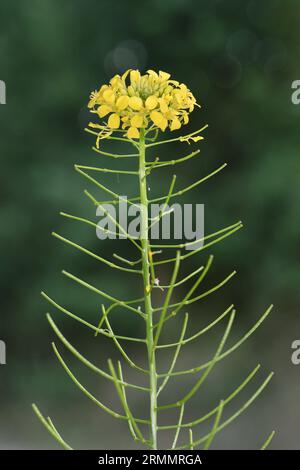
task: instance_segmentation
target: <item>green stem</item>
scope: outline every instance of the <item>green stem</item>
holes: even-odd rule
[[[141,234],[142,256],[142,271],[145,300],[145,310],[147,329],[147,336],[146,334],[149,367],[150,385],[150,420],[152,444],[152,449],[157,449],[157,379],[153,332],[153,311],[151,301],[151,290],[150,267],[150,262],[149,258],[150,254],[150,245],[148,237],[148,208],[147,185],[146,174],[145,151],[145,132],[142,128],[140,132],[139,153],[139,182],[141,209]]]

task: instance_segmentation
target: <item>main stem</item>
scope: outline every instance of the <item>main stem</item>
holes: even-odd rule
[[[141,213],[141,222],[140,227],[142,251],[142,268],[143,282],[145,301],[145,310],[147,326],[147,336],[146,334],[149,367],[150,383],[150,420],[152,443],[153,449],[157,449],[157,378],[155,356],[153,330],[153,313],[151,301],[151,288],[150,265],[150,248],[148,234],[148,208],[147,185],[145,166],[145,132],[142,128],[140,132],[139,153],[139,183],[140,191]]]

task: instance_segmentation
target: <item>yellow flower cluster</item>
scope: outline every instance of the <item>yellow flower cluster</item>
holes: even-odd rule
[[[102,128],[103,138],[117,129],[123,129],[129,139],[139,138],[141,128],[157,128],[164,131],[169,127],[171,131],[179,129],[183,124],[187,124],[189,120],[189,115],[197,104],[195,98],[187,86],[171,79],[170,74],[165,72],[149,70],[142,76],[138,70],[128,70],[122,76],[116,75],[110,80],[109,84],[102,85],[100,89],[91,94],[88,108],[102,118],[108,116],[107,124],[103,126],[91,123],[91,127]]]

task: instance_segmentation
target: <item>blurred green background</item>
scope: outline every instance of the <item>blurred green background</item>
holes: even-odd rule
[[[215,284],[235,268],[239,273],[230,284],[190,310],[193,327],[199,329],[233,302],[237,307],[238,315],[230,344],[251,326],[271,302],[275,304],[274,312],[257,333],[236,353],[217,366],[188,413],[190,417],[199,416],[232,391],[259,361],[263,369],[251,386],[226,408],[226,417],[241,405],[270,370],[276,371],[272,383],[256,403],[238,420],[217,436],[214,448],[258,448],[273,428],[278,431],[271,447],[277,449],[300,448],[298,433],[300,418],[298,403],[300,388],[300,368],[291,364],[291,342],[299,337],[299,195],[300,106],[291,104],[291,82],[300,78],[299,2],[290,0],[209,0],[95,1],[59,0],[0,1],[0,77],[7,85],[7,105],[0,105],[1,207],[1,303],[0,336],[7,344],[7,365],[0,367],[0,449],[58,448],[33,414],[29,403],[36,401],[45,415],[50,415],[66,440],[78,448],[134,448],[126,426],[101,412],[76,388],[57,361],[51,349],[51,342],[54,338],[63,356],[82,382],[103,400],[118,408],[112,385],[86,371],[57,341],[46,320],[45,313],[50,311],[68,339],[91,360],[105,368],[107,357],[117,358],[109,341],[94,337],[89,330],[50,307],[39,295],[42,289],[73,311],[97,325],[101,299],[62,276],[61,269],[66,269],[117,297],[126,299],[138,297],[140,287],[135,279],[106,267],[52,238],[52,229],[102,255],[110,256],[114,251],[127,256],[136,256],[127,241],[98,241],[93,229],[59,217],[60,210],[96,219],[94,209],[83,195],[83,189],[92,187],[73,170],[74,163],[109,166],[111,162],[92,153],[93,139],[82,131],[89,118],[86,108],[89,93],[112,76],[129,68],[165,70],[192,90],[202,108],[193,113],[188,129],[193,130],[207,122],[209,127],[201,144],[201,156],[185,166],[178,166],[178,189],[196,180],[224,162],[229,163],[227,169],[185,196],[184,202],[205,203],[205,232],[209,233],[242,219],[245,225],[244,229],[202,255],[191,258],[186,267],[192,269],[205,262],[209,252],[215,255],[214,266],[205,283],[206,289]],[[222,331],[217,328],[211,334],[186,349],[178,365],[180,369],[200,364],[210,357]],[[113,320],[117,332],[142,334],[141,326],[130,313],[120,312]],[[134,195],[137,184],[128,178],[98,177],[117,192]],[[161,174],[154,172],[150,182],[152,195],[168,188],[172,169]],[[183,144],[163,148],[158,155],[162,160],[184,155],[189,148]],[[141,416],[148,410],[139,393],[133,400]],[[141,349],[131,347],[130,352],[137,362],[143,362]],[[174,322],[169,334],[175,334],[180,323]],[[125,368],[128,377],[136,381],[134,372]],[[167,370],[168,358],[162,358],[162,370]],[[163,445],[168,445],[168,436],[161,435]],[[169,273],[165,270],[160,275],[167,282]],[[176,391],[173,383],[168,398]]]

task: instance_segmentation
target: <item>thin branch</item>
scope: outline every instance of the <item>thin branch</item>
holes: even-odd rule
[[[147,148],[151,147],[168,143],[178,141],[185,141],[190,138],[198,134],[204,130],[209,126],[206,124],[201,128],[196,131],[193,132],[184,136],[182,136],[175,138],[170,139],[152,143],[151,144],[147,144],[146,147]]]
[[[265,388],[267,386],[271,379],[274,374],[275,373],[271,372],[262,384],[255,392],[250,398],[239,410],[226,420],[219,426],[218,427],[216,431],[216,435],[219,432],[231,423],[237,418],[245,411],[246,411],[251,404],[255,401]],[[197,446],[201,444],[206,441],[209,436],[209,433],[201,438],[195,441],[193,441],[193,446]],[[176,450],[180,450],[184,449],[189,448],[190,443],[189,445],[184,445],[176,448]]]
[[[153,141],[155,141],[159,132],[160,129],[156,126],[153,124],[147,129],[149,130],[145,130],[145,136],[146,136],[150,133],[154,131],[154,133],[153,137],[146,137],[146,140]]]
[[[134,269],[126,268],[122,266],[116,264],[88,250],[80,245],[75,243],[68,239],[64,237],[63,237],[55,232],[52,232],[52,235],[56,238],[75,248],[84,253],[98,260],[111,267],[111,268],[118,269],[122,271],[138,274],[142,274],[140,273],[143,271]]]
[[[104,155],[102,156],[107,156],[115,159],[122,158],[131,158],[136,157],[140,154],[116,154],[107,152],[96,148],[97,147],[92,147],[92,150],[99,154]]]
[[[74,167],[77,172],[79,173],[91,182],[94,183],[97,187],[101,189],[105,192],[113,196],[114,198],[119,199],[121,198],[121,196],[108,188],[98,181],[82,170],[76,165]],[[133,203],[132,204],[130,199],[126,199],[128,203],[133,205],[135,206],[137,205]]]
[[[183,157],[177,159],[173,159],[168,161],[163,161],[161,162],[157,160],[155,160],[151,162],[147,162],[147,164],[149,164],[152,170],[153,169],[158,169],[162,167],[168,166],[172,166],[183,162],[191,159],[198,155],[200,152],[199,148],[198,150],[194,151]]]
[[[151,231],[152,227],[158,223],[166,213],[165,210],[173,193],[174,186],[176,181],[176,175],[173,175],[172,179],[167,196],[163,198],[165,201],[162,208],[159,213],[158,216],[155,217],[150,225],[148,230]]]
[[[201,273],[197,280],[188,292],[184,297],[182,301],[177,303],[171,304],[167,307],[169,308],[173,308],[177,307],[173,313],[171,314],[176,315],[181,308],[185,305],[192,303],[192,300],[188,300],[193,293],[197,288],[206,276],[210,268],[213,261],[213,257],[211,254],[208,259],[207,263],[204,269]],[[159,311],[162,309],[160,308],[155,308],[154,311]]]
[[[239,221],[233,224],[208,235],[206,235],[196,240],[189,242],[178,244],[151,244],[151,248],[165,248],[176,249],[174,248],[181,249],[187,249],[191,247],[193,245],[197,244],[202,241],[205,241],[209,239],[222,234],[242,224],[242,223],[243,222]]]
[[[191,429],[189,429],[189,444],[188,448],[191,450],[195,449],[194,448],[193,441],[193,430]]]
[[[116,218],[112,216],[108,210],[106,210],[104,206],[100,204],[98,204],[98,207],[100,207],[108,218],[116,225],[125,237],[126,238],[128,239],[136,246],[139,251],[142,251],[141,247],[138,242],[136,242],[134,238],[126,231],[122,225],[118,222]]]
[[[188,280],[195,276],[197,274],[204,269],[204,266],[201,266],[194,271],[179,281],[175,282],[173,286],[174,288],[179,286],[186,282]],[[157,288],[161,288],[166,289],[170,287],[170,283],[169,285],[163,285],[157,286]]]
[[[49,314],[47,314],[47,318],[50,325],[55,333],[62,342],[73,355],[88,368],[94,372],[102,377],[107,379],[113,382],[113,377],[109,374],[104,371],[93,364],[77,351],[73,345],[65,338]],[[128,383],[124,383],[121,385],[145,392],[149,392],[149,388],[143,387]]]
[[[161,315],[157,325],[157,330],[154,338],[153,347],[153,351],[156,348],[161,332],[164,323],[165,317],[167,313],[168,307],[172,294],[178,273],[180,264],[180,253],[181,252],[177,251],[176,256],[175,263],[171,279],[170,286],[165,297]]]
[[[126,396],[124,395],[122,386],[120,384],[121,381],[118,378],[115,371],[113,364],[111,360],[109,360],[108,363],[111,374],[118,394],[123,407],[127,417],[130,422],[133,429],[139,439],[143,442],[145,442],[145,440],[139,428],[135,419],[132,414],[127,402]]]
[[[106,204],[110,204],[115,205],[119,203],[119,201],[120,197],[116,198],[117,199],[110,200],[100,201],[95,198],[89,191],[85,190],[84,189],[84,194],[90,199],[95,206]],[[139,207],[137,203],[136,205],[133,201],[139,201],[139,197],[135,197],[135,198],[126,199],[129,204],[136,206],[134,207]]]
[[[118,234],[119,233],[111,231],[108,229],[104,229],[103,227],[99,226],[94,222],[88,219],[81,217],[75,216],[71,214],[63,212],[60,212],[59,214],[64,217],[89,225],[97,229],[98,228],[104,232],[104,233],[109,234],[116,238],[117,238]]]
[[[106,310],[104,305],[102,304],[101,306],[102,314],[96,331],[94,336],[97,337],[98,333],[101,329],[102,326],[105,321],[106,323],[106,318],[108,314],[117,304],[113,304]],[[108,330],[111,338],[114,336],[113,332]]]
[[[95,184],[97,187],[101,189],[105,192],[113,196],[118,199],[119,197],[120,199],[120,195],[116,193],[100,183],[100,182],[96,180],[88,174],[82,170],[76,165],[74,165],[75,170],[91,182]]]
[[[89,284],[64,270],[61,272],[67,277],[73,280],[79,284],[96,293],[104,298],[105,298],[113,302],[118,304],[121,307],[123,307],[137,314],[143,318],[144,319],[145,319],[145,315],[140,310],[130,306],[124,301],[119,300]]]
[[[130,420],[128,420],[128,424],[130,432],[132,436],[135,441],[142,441],[137,436]],[[120,380],[123,382],[123,373],[121,363],[122,362],[118,361],[118,372]],[[121,384],[121,387],[124,399],[126,401],[127,407],[128,405],[126,393],[126,390]],[[143,443],[150,445],[150,441],[144,440]],[[137,419],[136,418],[136,422],[141,422],[141,420]],[[149,424],[149,420],[148,423],[146,424]]]
[[[134,145],[136,147],[138,147],[138,144],[132,140],[131,139],[116,137],[110,136],[105,137],[106,140],[112,140],[119,141]],[[99,137],[99,132],[92,131],[91,129],[87,128],[83,129],[88,133],[89,133],[98,137]],[[115,132],[118,130],[114,130]]]
[[[226,238],[234,233],[238,230],[242,228],[243,226],[244,225],[240,224],[233,229],[227,232],[223,235],[199,248],[192,251],[184,255],[181,255],[181,260],[184,260],[202,251]],[[174,258],[168,258],[170,259],[166,259],[153,263],[156,265],[160,265],[172,262],[176,259]]]
[[[204,446],[204,450],[208,450],[214,438],[219,425],[220,420],[222,415],[224,402],[221,400],[219,406],[218,405],[218,410],[216,416],[211,433],[210,433],[208,438]]]
[[[38,418],[42,423],[48,431],[62,446],[65,450],[73,450],[61,437],[59,433],[50,425],[41,413],[37,406],[33,403],[32,406],[34,412]]]
[[[175,435],[172,446],[172,450],[176,448],[177,443],[181,427],[182,419],[183,419],[184,409],[184,404],[182,404],[181,407],[180,411],[179,418],[176,430]]]
[[[111,337],[117,348],[120,352],[121,354],[127,362],[131,367],[136,369],[141,372],[142,372],[148,375],[149,371],[139,366],[133,361],[131,360],[119,342],[114,333],[111,326],[106,314],[105,306],[102,303],[102,310],[105,320],[104,320],[106,324],[111,335]]]
[[[168,308],[172,308],[177,307],[177,308],[173,313],[172,311],[172,316],[176,315],[178,312],[182,307],[182,306],[189,305],[205,297],[218,290],[222,287],[229,282],[229,281],[236,273],[236,271],[234,271],[228,275],[225,279],[218,284],[212,288],[197,296],[191,299],[189,299],[187,293],[186,297],[188,298],[182,300],[183,301],[174,304],[170,304]],[[154,309],[155,312],[160,311],[162,307],[159,307]]]
[[[138,260],[134,261],[129,260],[115,253],[113,253],[113,257],[131,266],[134,266],[141,263],[141,258],[142,257],[138,258]]]
[[[183,346],[184,345],[194,340],[208,331],[214,326],[218,323],[226,316],[231,312],[234,306],[232,303],[220,316],[219,316],[212,322],[208,324],[205,328],[201,329],[200,331],[182,341]],[[172,347],[176,347],[179,343],[177,341],[176,343],[172,343],[159,345],[158,344],[157,349],[161,348],[163,349]]]
[[[127,419],[127,417],[116,412],[112,410],[101,402],[84,387],[75,376],[71,371],[63,359],[58,350],[54,342],[53,341],[52,346],[55,354],[60,363],[75,385],[94,403],[101,409],[109,414],[115,418],[128,420]]]
[[[159,161],[159,157],[156,157],[154,161],[150,162],[145,162],[145,167],[146,169],[145,174],[146,176],[150,175],[152,170],[155,166],[156,165],[157,165]]]
[[[105,313],[100,319],[95,336],[96,337],[101,330],[101,327],[105,320],[108,314],[115,308],[119,306],[119,304],[117,303],[112,303],[107,309]],[[143,298],[137,298],[139,299],[134,299],[126,302],[128,306],[129,305],[136,304],[136,303],[140,303],[145,299]],[[139,311],[140,307],[140,305],[138,308]],[[119,339],[122,339],[120,336]],[[115,336],[117,337],[116,334]]]
[[[270,305],[270,306],[261,317],[250,330],[248,330],[246,334],[230,348],[228,349],[222,354],[218,357],[217,362],[218,362],[232,353],[242,345],[256,330],[267,317],[270,313],[274,305]],[[210,366],[210,361],[199,366],[191,369],[172,373],[173,376],[177,376],[196,373]],[[164,377],[164,374],[158,374],[158,377]]]
[[[47,417],[47,421],[54,431],[60,440],[60,443],[62,439],[63,440],[62,436],[61,435],[58,431],[54,424],[49,416]]]
[[[108,136],[107,139],[108,140],[112,140],[124,142],[130,144],[132,144],[134,147],[138,149],[139,148],[139,144],[133,140],[132,139],[116,137],[112,136]]]
[[[209,365],[205,371],[197,381],[190,391],[181,399],[177,403],[166,405],[160,406],[159,409],[166,409],[170,408],[177,407],[191,399],[196,392],[204,382],[207,377],[217,362],[223,348],[231,330],[232,325],[235,317],[235,311],[233,310],[230,317],[227,327],[214,356],[212,360],[210,361]]]
[[[60,311],[70,317],[83,324],[97,333],[99,333],[109,338],[111,338],[111,334],[107,331],[102,329],[100,330],[98,329],[100,328],[93,325],[85,320],[66,309],[56,302],[51,298],[44,292],[42,290],[41,294],[46,300]],[[116,338],[122,340],[130,341],[131,342],[135,342],[146,343],[145,339],[125,336],[115,335]]]
[[[266,449],[269,445],[273,439],[274,435],[275,435],[275,431],[273,430],[266,440],[262,446],[260,450],[266,450]]]
[[[134,440],[136,440],[138,439],[133,426],[132,425],[131,421],[128,419],[127,419],[130,432]],[[120,361],[118,361],[118,367],[119,377],[122,382],[123,382],[123,375]],[[127,398],[125,388],[121,386],[122,393],[126,402],[127,405]]]
[[[178,196],[180,196],[185,193],[192,189],[193,189],[219,172],[223,170],[227,165],[227,163],[225,163],[218,168],[204,177],[200,179],[188,186],[172,194],[170,197],[171,198]],[[158,202],[164,199],[164,195],[163,197],[159,197],[154,199],[152,199],[148,202],[152,203],[154,202]]]
[[[135,441],[139,439],[138,438],[132,425],[131,421],[128,419],[127,419],[130,432],[132,436]],[[120,361],[118,361],[118,371],[120,380],[123,382],[123,374]],[[125,389],[122,385],[121,387],[121,390],[125,401],[127,405],[127,398]]]
[[[83,170],[88,170],[97,172],[108,173],[122,174],[129,175],[138,175],[138,172],[136,171],[123,170],[119,170],[104,168],[88,166],[77,164],[76,163],[76,168]]]
[[[248,375],[244,380],[224,401],[224,406],[232,401],[248,384],[253,378],[256,374],[260,368],[260,364],[258,364]],[[196,419],[191,422],[184,423],[180,426],[183,428],[192,428],[197,425],[205,421],[215,414],[218,410],[218,406],[207,413],[201,417]],[[163,430],[172,429],[176,429],[176,425],[164,425],[162,426],[158,426],[158,429]]]
[[[183,340],[186,330],[188,319],[188,315],[186,312],[181,332],[180,337],[177,348],[176,349],[169,369],[166,376],[163,381],[158,390],[157,395],[158,396],[163,390],[167,384],[170,377],[170,375],[173,371],[182,346],[183,344]]]

